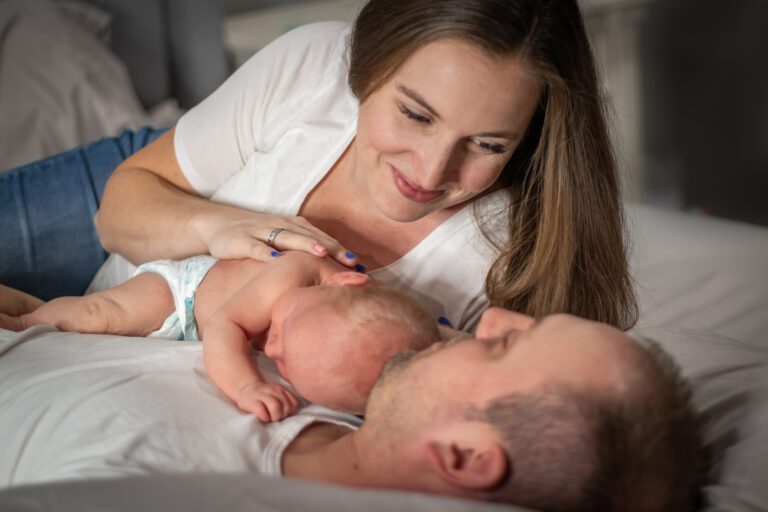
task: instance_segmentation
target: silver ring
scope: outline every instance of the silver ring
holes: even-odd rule
[[[266,240],[265,239],[266,244],[271,245],[279,234],[279,233],[285,229],[278,227],[276,227],[270,232]]]

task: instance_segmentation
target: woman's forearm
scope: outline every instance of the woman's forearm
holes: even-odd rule
[[[175,155],[174,142],[175,129],[171,129],[156,140],[125,160],[107,181],[100,208],[95,217],[96,228],[102,244],[107,250],[118,253],[137,264],[158,259],[180,259],[194,255],[209,253],[221,259],[251,258],[264,261],[272,259],[275,250],[300,250],[319,256],[331,256],[346,265],[354,266],[358,259],[336,240],[312,225],[301,217],[255,212],[214,202],[199,196],[182,171]],[[279,241],[270,239],[270,233],[281,233]]]
[[[209,252],[202,228],[206,218],[219,216],[230,217],[247,216],[246,212],[187,193],[156,174],[139,168],[121,168],[110,178],[105,189],[101,206],[95,217],[96,226],[102,244],[109,252],[117,252],[136,264],[157,259],[177,259]]]

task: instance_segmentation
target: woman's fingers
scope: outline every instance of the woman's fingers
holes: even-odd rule
[[[281,251],[290,250],[299,250],[322,257],[328,256],[347,266],[354,268],[359,264],[357,255],[342,246],[337,240],[318,230],[305,221],[302,226],[296,226],[283,228],[278,231],[271,229],[267,235],[263,237],[264,242]]]
[[[283,251],[292,250],[303,251],[321,257],[330,257],[351,268],[364,271],[360,265],[358,257],[335,239],[313,225],[302,217],[280,216],[255,213],[246,218],[232,219],[219,219],[205,224],[206,228],[203,236],[207,243],[210,253],[217,258],[227,259],[250,258],[261,261],[269,261]]]

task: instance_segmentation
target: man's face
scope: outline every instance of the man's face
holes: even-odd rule
[[[482,407],[491,400],[505,394],[532,392],[551,385],[562,385],[620,391],[624,388],[632,367],[633,355],[638,349],[633,341],[621,332],[606,325],[563,314],[548,316],[537,322],[530,317],[492,307],[483,316],[478,326],[476,339],[436,344],[425,350],[396,358],[385,367],[369,401],[368,417],[410,417],[409,423],[418,422],[420,415],[424,421],[433,422],[439,411],[464,411],[469,406]]]

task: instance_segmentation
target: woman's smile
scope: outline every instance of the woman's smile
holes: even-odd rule
[[[390,165],[395,184],[399,192],[406,198],[419,203],[426,203],[436,198],[445,192],[438,190],[434,191],[424,189],[413,183],[409,180],[401,173],[394,166]]]

